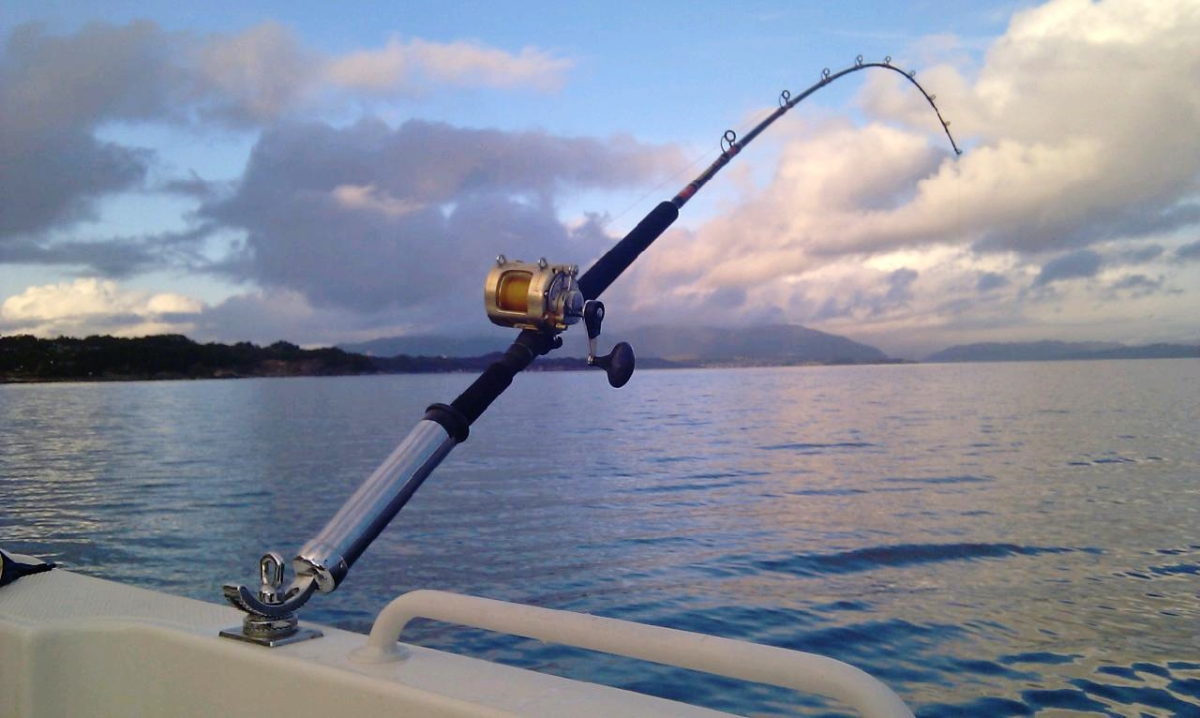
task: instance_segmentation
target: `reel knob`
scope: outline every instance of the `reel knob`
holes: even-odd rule
[[[626,342],[619,342],[608,355],[597,357],[589,357],[589,364],[601,368],[606,372],[609,384],[614,388],[619,388],[625,385],[631,377],[635,368],[635,356],[631,345]]]
[[[631,345],[626,342],[619,342],[610,353],[604,356],[596,356],[598,339],[605,314],[604,304],[597,300],[587,300],[583,308],[583,316],[588,336],[589,346],[587,364],[604,369],[611,387],[619,388],[625,385],[631,377],[635,367],[635,358]]]

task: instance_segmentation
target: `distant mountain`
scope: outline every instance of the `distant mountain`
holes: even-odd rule
[[[657,358],[684,365],[722,365],[761,366],[812,363],[875,363],[889,360],[881,350],[842,337],[795,325],[773,325],[733,329],[689,326],[658,326],[629,329],[606,326],[599,345],[604,353],[620,340],[631,343],[639,359]],[[454,339],[434,336],[395,337],[358,344],[340,345],[343,350],[383,357],[405,354],[411,356],[447,356],[468,357],[503,350],[515,335],[504,337],[474,337]],[[565,347],[558,355],[583,355],[586,337],[579,328],[564,335]]]
[[[782,365],[812,363],[874,363],[888,361],[888,356],[878,349],[846,338],[796,325],[781,324],[731,329],[689,326],[655,326],[629,330],[614,335],[609,341],[625,340],[632,344],[639,355],[660,357],[671,361],[712,365]]]
[[[1144,359],[1167,358],[1200,358],[1200,346],[1162,343],[1140,346],[1126,346],[1095,352],[1087,356],[1082,356],[1077,358],[1110,359]]]
[[[1161,343],[1142,346],[1127,346],[1117,343],[1088,342],[1076,343],[1056,341],[1037,341],[1039,342],[982,343],[953,346],[930,355],[923,361],[932,362],[1039,361],[1058,360],[1170,358],[1200,357],[1200,346]]]

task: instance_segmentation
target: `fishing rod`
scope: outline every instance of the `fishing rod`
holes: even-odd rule
[[[583,320],[588,336],[587,364],[604,370],[612,387],[619,388],[629,381],[636,364],[631,345],[620,341],[608,355],[597,356],[597,343],[605,313],[599,297],[678,217],[680,209],[725,166],[769,126],[816,91],[845,76],[871,67],[897,72],[917,88],[934,111],[957,156],[962,154],[932,96],[916,81],[915,74],[892,66],[890,56],[879,62],[865,62],[860,54],[852,66],[834,73],[824,68],[819,81],[794,97],[786,90],[779,95],[779,107],[739,139],[732,129],[723,133],[719,158],[669,200],[660,203],[580,277],[577,265],[524,262],[499,255],[486,278],[484,288],[485,309],[492,323],[522,330],[511,346],[450,404],[433,403],[409,434],[292,560],[295,577],[285,589],[283,556],[271,551],[259,560],[260,585],[256,591],[243,585],[227,584],[222,588],[226,599],[246,614],[242,626],[220,631],[222,636],[273,647],[320,636],[320,630],[299,626],[296,612],[315,592],[330,593],[340,586],[349,570],[454,447],[468,439],[470,427],[509,386],[514,377],[539,357],[562,346],[561,332]]]

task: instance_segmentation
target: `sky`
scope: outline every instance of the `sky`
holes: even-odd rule
[[[780,91],[799,92],[831,70],[890,57],[933,94],[965,153],[956,157],[923,97],[895,73],[867,69],[822,89],[777,122],[685,207],[679,220],[605,295],[610,327],[687,323],[728,326],[796,323],[874,344],[895,357],[917,358],[952,344],[988,341],[1200,342],[1200,4],[1200,0],[1057,0],[1034,2],[797,3],[791,2],[420,3],[30,2],[15,0],[0,15],[0,334],[136,336],[170,331],[206,341],[324,345],[406,334],[477,335],[497,332],[483,314],[482,282],[495,255],[588,266],[660,201],[668,199],[718,155],[724,130],[743,132],[776,107]]]

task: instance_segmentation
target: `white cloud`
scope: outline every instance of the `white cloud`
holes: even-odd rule
[[[214,96],[216,113],[234,117],[241,116],[253,122],[269,121],[311,100],[319,89],[318,80],[322,67],[327,61],[316,52],[303,46],[298,37],[286,27],[274,22],[266,22],[233,36],[214,36],[196,45],[190,58],[200,82]]]
[[[357,185],[351,184],[337,185],[331,193],[336,203],[343,208],[354,210],[365,210],[382,214],[389,217],[399,217],[420,210],[424,205],[409,199],[397,198],[379,189],[373,184]]]
[[[192,320],[205,308],[201,302],[175,293],[152,293],[121,288],[116,282],[84,277],[75,281],[27,288],[24,292],[8,297],[0,306],[0,330],[7,334],[31,334],[42,337],[83,336],[94,334],[108,334],[125,337],[167,333],[187,333],[194,327]]]
[[[525,87],[545,92],[557,90],[564,84],[566,74],[573,66],[573,60],[556,56],[534,47],[525,47],[515,54],[475,42],[436,43],[418,39],[407,42],[393,37],[383,49],[358,51],[330,59],[327,65],[326,78],[332,85],[379,94],[392,94],[409,91],[424,84],[447,84],[464,87],[520,88]]]
[[[1194,80],[1200,73],[1200,3],[1155,0],[1059,0],[1015,14],[1007,32],[992,45],[973,81],[952,66],[942,65],[921,74],[959,129],[980,143],[957,163],[948,162],[919,186],[913,203],[885,215],[848,246],[870,248],[901,242],[918,230],[928,241],[980,242],[987,247],[1013,247],[1030,253],[1197,222],[1196,212],[1178,212],[1178,203],[1196,200],[1200,167],[1200,87]],[[929,127],[930,117],[922,99],[886,77],[874,77],[862,95],[865,108],[879,118],[902,117],[913,127]]]

